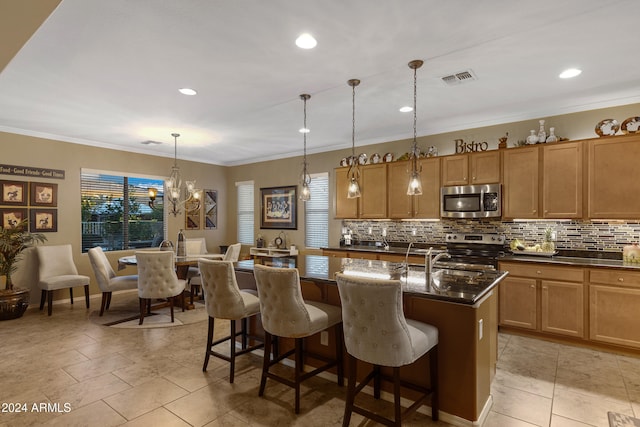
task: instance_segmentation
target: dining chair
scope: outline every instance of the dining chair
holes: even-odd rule
[[[230,383],[234,383],[235,367],[235,357],[255,350],[264,347],[263,339],[248,335],[248,319],[260,313],[260,303],[255,291],[239,289],[232,261],[224,261],[200,259],[198,263],[200,268],[203,290],[208,316],[208,325],[207,344],[204,363],[202,370],[206,371],[210,356],[214,356],[230,362]],[[230,335],[213,341],[215,319],[225,319],[230,321]],[[214,347],[229,340],[230,350],[228,355],[215,350]],[[236,349],[236,336],[241,336],[241,350]],[[259,339],[259,343],[249,346],[248,339]],[[236,325],[237,320],[241,322],[241,331],[237,332]]]
[[[45,297],[48,301],[48,315],[52,316],[52,310],[53,290],[69,288],[70,301],[73,305],[73,287],[84,286],[85,298],[87,310],[90,306],[89,297],[89,289],[90,277],[83,275],[79,275],[78,271],[73,259],[72,247],[69,243],[62,245],[40,245],[36,247],[39,268],[38,266],[39,279],[38,286],[41,290],[40,310],[44,309]]]
[[[140,319],[139,324],[142,325],[144,320],[145,311],[150,315],[151,307],[151,299],[166,298],[169,302],[171,314],[171,322],[174,323],[174,298],[181,295],[182,301],[182,309],[184,312],[184,293],[186,282],[184,279],[178,279],[175,269],[174,253],[169,251],[135,251],[137,261],[138,271],[138,291],[140,306]]]
[[[401,281],[366,278],[336,273],[336,277],[341,303],[344,326],[344,336],[348,362],[348,386],[343,423],[343,427],[348,426],[353,411],[379,423],[390,426],[400,426],[404,420],[430,398],[432,420],[437,421],[439,417],[438,404],[438,330],[435,326],[404,318]],[[394,406],[394,419],[389,419],[355,404],[356,396],[372,379],[374,383],[374,398],[379,399],[381,380],[389,381],[393,384]],[[400,367],[410,365],[427,354],[429,358],[429,373],[411,368],[411,377],[430,384],[430,388],[400,379]],[[401,406],[401,385],[421,393],[403,413]],[[372,368],[357,386],[357,360],[372,364]],[[391,367],[393,372],[391,376],[382,374],[381,367]]]
[[[240,254],[242,243],[237,243],[229,246],[224,254],[206,254],[206,259],[211,259],[218,258],[221,260],[226,261],[237,262]],[[201,277],[200,277],[199,273],[187,278],[188,282],[190,294],[190,304],[193,304],[194,295],[197,295],[202,285]],[[189,250],[187,246],[187,255],[189,255]],[[191,273],[191,266],[189,271]],[[194,253],[193,255],[198,256]]]
[[[254,273],[259,297],[262,322],[265,333],[265,342],[262,374],[259,391],[259,397],[264,394],[267,378],[272,379],[293,388],[295,392],[295,414],[300,412],[300,386],[303,381],[337,365],[337,380],[339,385],[343,386],[342,339],[342,323],[340,307],[314,301],[303,300],[299,275],[297,268],[277,268],[254,264]],[[332,327],[335,331],[335,358],[330,358],[303,349],[304,339]],[[292,338],[295,344],[294,348],[270,359],[273,337]],[[275,373],[270,368],[294,354],[294,372],[293,379]],[[304,355],[325,363],[309,372],[304,372]]]
[[[89,249],[88,254],[90,262],[100,289],[102,293],[101,307],[99,316],[103,316],[104,311],[109,309],[112,295],[114,291],[130,289],[136,289],[138,285],[138,275],[132,275],[118,276],[113,269],[102,248],[100,246]]]

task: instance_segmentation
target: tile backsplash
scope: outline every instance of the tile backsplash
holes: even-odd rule
[[[384,232],[388,242],[443,243],[445,234],[454,232],[463,233],[490,233],[505,234],[507,242],[517,238],[529,244],[539,243],[544,240],[545,230],[550,227],[556,234],[555,245],[557,249],[578,250],[607,251],[621,252],[624,245],[640,242],[640,221],[591,222],[587,221],[513,221],[455,220],[427,221],[382,221],[342,220],[343,233],[351,231],[354,241],[382,241]]]

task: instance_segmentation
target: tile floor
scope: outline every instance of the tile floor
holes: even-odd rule
[[[171,328],[143,329],[116,329],[92,323],[82,304],[54,306],[53,316],[49,317],[31,308],[22,319],[0,323],[0,358],[3,370],[0,380],[0,401],[4,405],[0,414],[0,426],[62,425],[93,426],[258,426],[302,425],[306,427],[341,426],[345,391],[332,382],[319,378],[309,380],[303,390],[300,416],[293,415],[293,392],[284,386],[268,382],[265,399],[257,397],[261,359],[253,354],[238,359],[235,385],[228,384],[228,364],[212,357],[207,374],[201,371],[206,335],[206,322]],[[498,369],[492,388],[494,404],[484,426],[608,426],[607,410],[640,417],[640,358],[597,351],[501,333],[499,343],[500,355]],[[444,422],[433,423],[428,416],[416,414],[407,425],[414,426],[436,425],[447,426]],[[376,425],[354,414],[351,426]],[[27,405],[27,412],[19,412],[10,404]],[[114,295],[113,305],[121,298],[136,296]],[[34,405],[46,404],[41,411],[35,410]],[[100,300],[93,298],[92,303],[96,307]],[[18,329],[19,336],[10,332]]]

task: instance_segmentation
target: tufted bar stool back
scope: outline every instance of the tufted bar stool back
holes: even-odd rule
[[[241,243],[235,243],[237,244],[230,245],[227,249],[224,255],[223,260],[228,261],[237,262],[239,259],[240,254],[242,245]]]
[[[100,246],[89,249],[88,254],[92,268],[96,277],[99,287],[102,292],[102,298],[100,314],[101,317],[106,309],[107,311],[110,305],[112,292],[127,289],[136,289],[138,285],[138,275],[117,276],[102,248]]]
[[[343,366],[342,359],[343,347],[341,308],[320,302],[303,300],[298,269],[292,268],[276,268],[255,264],[254,273],[260,301],[262,321],[265,332],[265,344],[263,366],[259,396],[263,395],[268,377],[295,389],[295,414],[300,412],[300,383],[306,379],[335,366],[337,367],[338,385],[343,386]],[[330,358],[303,350],[303,339],[321,332],[331,327],[335,329],[335,358]],[[291,355],[295,355],[294,380],[273,373],[270,368]],[[270,355],[273,337],[293,338],[295,342],[294,348],[270,360]],[[304,372],[303,355],[325,362],[323,365],[309,372]]]
[[[68,288],[70,293],[70,301],[73,305],[73,287],[84,286],[86,308],[90,308],[89,295],[89,289],[90,277],[83,275],[79,275],[73,259],[72,247],[69,243],[64,245],[50,245],[36,246],[36,251],[38,259],[39,277],[38,285],[41,290],[41,295],[40,310],[44,309],[45,297],[48,301],[48,315],[52,316],[52,307],[53,291],[55,290]]]
[[[430,397],[432,420],[438,420],[438,394],[437,357],[438,329],[432,325],[404,318],[401,281],[397,280],[383,280],[358,277],[337,273],[336,277],[341,301],[345,342],[348,355],[348,389],[343,426],[348,426],[352,411],[386,425],[400,426],[403,418],[407,417]],[[355,396],[372,378],[374,382],[374,397],[380,398],[380,380],[388,380],[394,384],[394,396],[395,416],[393,420],[385,418],[366,409],[355,405]],[[430,369],[429,375],[430,389],[400,380],[400,367],[412,364],[425,355],[429,355]],[[400,386],[405,386],[422,392],[421,397],[403,414],[400,404]],[[356,389],[357,359],[373,365],[373,369]],[[393,367],[393,376],[382,375],[381,367]]]
[[[209,359],[211,355],[230,362],[230,383],[234,383],[235,365],[236,356],[264,347],[263,339],[248,335],[247,319],[260,313],[260,304],[257,295],[253,292],[239,289],[232,261],[223,261],[200,259],[198,262],[209,320],[207,344],[203,371],[206,371]],[[230,334],[223,338],[213,341],[215,319],[230,319]],[[228,355],[214,350],[214,346],[230,340],[230,350]],[[236,350],[236,338],[240,334],[242,341],[242,350]],[[259,341],[259,343],[248,346],[248,338]],[[237,320],[241,320],[241,331],[237,332],[236,325]]]
[[[150,304],[152,299],[165,298],[169,299],[171,314],[171,322],[175,321],[173,309],[174,301],[175,296],[181,296],[182,300],[182,307],[184,312],[184,292],[186,281],[182,279],[178,279],[175,269],[174,254],[172,251],[136,251],[136,255],[138,271],[138,294],[140,301],[140,320],[139,324],[143,324],[145,308],[145,301],[147,307],[146,311],[150,314]]]

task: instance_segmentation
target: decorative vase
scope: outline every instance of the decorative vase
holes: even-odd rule
[[[530,134],[527,138],[527,144],[536,144],[538,141],[538,135],[537,135],[535,130],[530,130]]]
[[[543,120],[539,120],[539,123],[538,140],[537,142],[541,143],[545,143],[547,137],[546,132],[544,128],[544,125],[545,121]]]
[[[554,127],[550,127],[550,131],[549,135],[546,140],[547,143],[553,142],[557,142],[558,140],[554,132],[555,128]]]
[[[23,315],[27,308],[29,303],[29,297],[30,291],[27,289],[19,288],[15,288],[11,290],[0,290],[0,320],[9,320],[19,318]]]

